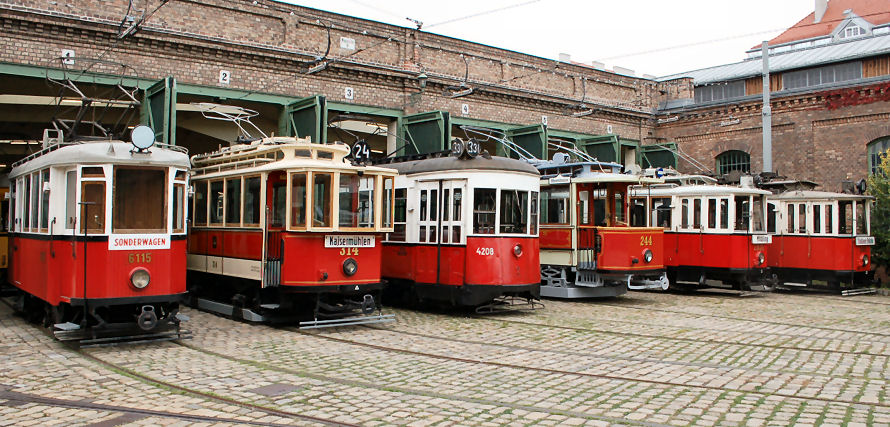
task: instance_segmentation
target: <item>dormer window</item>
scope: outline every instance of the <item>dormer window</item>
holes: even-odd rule
[[[851,24],[844,29],[838,36],[843,39],[862,36],[866,35],[866,30],[854,24]]]

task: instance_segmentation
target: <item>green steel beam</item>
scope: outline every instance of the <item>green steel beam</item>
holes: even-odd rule
[[[68,78],[80,82],[89,82],[101,84],[114,85],[121,83],[126,86],[135,87],[144,89],[154,84],[157,80],[129,77],[123,77],[107,74],[90,72],[82,73],[76,70],[65,70],[20,64],[0,63],[0,75],[9,75],[39,78],[43,79],[49,77],[56,79]]]
[[[256,102],[267,103],[279,105],[286,105],[300,98],[289,96],[260,93],[242,90],[213,87],[190,84],[177,83],[177,90],[179,94],[184,94],[197,95],[218,98],[224,98],[228,100],[236,100]]]
[[[391,108],[370,106],[328,101],[327,106],[328,111],[338,111],[350,113],[361,114],[374,115],[388,117],[398,118],[403,116],[403,111]]]

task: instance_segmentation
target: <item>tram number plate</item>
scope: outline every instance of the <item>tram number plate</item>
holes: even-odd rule
[[[752,235],[752,244],[769,244],[772,242],[771,235],[765,234],[760,234],[758,235]]]
[[[128,260],[130,264],[137,263],[152,263],[152,253],[129,253],[128,256]]]
[[[369,235],[325,235],[324,242],[326,248],[371,248],[375,247],[375,236]]]
[[[870,246],[875,244],[875,238],[872,236],[857,236],[855,242],[856,246]]]
[[[481,256],[490,256],[494,254],[494,252],[493,248],[487,247],[481,247],[476,249],[476,253]]]
[[[643,235],[641,236],[640,237],[640,246],[651,246],[652,244],[652,236],[650,235]]]

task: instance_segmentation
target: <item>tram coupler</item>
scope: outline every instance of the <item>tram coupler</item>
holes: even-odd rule
[[[657,279],[653,279],[651,277],[639,277],[632,275],[628,278],[627,286],[629,290],[659,290],[666,291],[670,285],[666,272],[663,272]]]

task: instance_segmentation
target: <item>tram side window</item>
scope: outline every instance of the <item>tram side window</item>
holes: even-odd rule
[[[207,195],[208,189],[208,181],[199,181],[195,183],[194,208],[194,225],[199,226],[207,226],[208,208],[208,199]]]
[[[641,198],[632,198],[630,201],[630,226],[635,227],[646,227],[646,217],[645,219],[646,205],[645,207],[646,200]]]
[[[209,220],[210,224],[223,224],[224,193],[224,185],[223,181],[212,181],[210,184],[210,211]]]
[[[461,221],[461,208],[462,190],[456,187],[453,192],[452,204],[450,208],[452,212],[452,216],[451,235],[450,239],[451,243],[461,243],[461,230],[462,228],[459,222]]]
[[[383,206],[382,219],[381,223],[383,228],[387,228],[392,227],[393,223],[393,178],[389,177],[383,177]]]
[[[853,227],[852,226],[853,223],[852,218],[852,202],[848,201],[840,201],[839,204],[839,221],[838,234],[852,234]]]
[[[614,191],[614,210],[613,210],[616,223],[625,223],[625,205],[624,207],[625,193],[622,191]]]
[[[710,198],[708,201],[708,222],[707,226],[712,229],[716,228],[717,224],[716,220],[717,216],[717,200]]]
[[[18,231],[15,228],[16,204],[15,202],[17,195],[16,190],[17,186],[15,181],[10,183],[10,202],[8,206],[8,214],[7,221],[8,219],[7,228],[8,231]]]
[[[226,180],[225,199],[225,222],[229,225],[239,226],[241,222],[241,190],[242,181],[240,177],[238,178],[230,179]]]
[[[568,202],[569,196],[568,187],[547,187],[541,193],[541,224],[568,224]]]
[[[474,233],[479,234],[495,234],[496,199],[496,189],[478,188],[474,190]]]
[[[183,232],[185,228],[185,213],[184,209],[185,203],[185,183],[174,183],[173,200],[173,232]]]
[[[115,167],[112,201],[112,231],[133,233],[148,232],[162,232],[166,230],[166,214],[167,208],[166,185],[166,171],[162,169],[155,169],[124,167]]]
[[[753,213],[753,231],[758,232],[764,231],[764,212],[763,208],[765,201],[764,196],[754,196],[754,202],[752,207]]]
[[[729,229],[729,199],[725,198],[719,199],[720,219],[720,229]]]
[[[736,212],[735,221],[735,231],[748,231],[749,229],[750,210],[749,201],[749,196],[735,196],[735,208]]]
[[[77,171],[73,170],[66,173],[66,210],[65,229],[74,229],[76,222],[76,210],[77,202],[76,197],[77,175]]]
[[[81,194],[81,213],[80,230],[82,233],[86,231],[94,233],[100,233],[104,232],[105,207],[105,182],[86,181],[82,183]]]
[[[332,224],[331,220],[332,190],[332,175],[328,173],[313,173],[313,191],[312,218],[314,227],[330,227]]]
[[[39,209],[39,200],[41,191],[39,181],[40,178],[38,173],[36,173],[31,175],[31,197],[30,201],[31,221],[30,225],[32,233],[38,231]]]
[[[528,192],[509,189],[501,189],[500,208],[500,232],[512,234],[528,234],[528,226],[527,222],[528,216]]]
[[[49,202],[50,192],[48,192],[49,178],[49,169],[41,171],[41,181],[40,196],[41,200],[40,219],[40,225],[41,231],[46,231],[48,228],[49,218]]]
[[[261,205],[261,183],[259,175],[245,178],[244,183],[244,197],[243,201],[244,211],[243,215],[244,215],[243,221],[244,225],[259,225],[260,221]]]
[[[307,194],[306,187],[306,173],[296,173],[291,175],[291,228],[302,228],[306,226],[306,198]],[[277,209],[279,202],[283,208],[286,201],[285,191],[283,191],[284,183],[278,183],[273,188],[273,198]],[[284,213],[282,208],[279,215],[280,227],[284,222]]]
[[[533,235],[537,234],[538,232],[539,210],[538,206],[539,202],[539,192],[530,192],[530,214],[531,218],[530,225],[530,229],[529,233]]]
[[[660,198],[656,199],[653,199],[653,208],[655,211],[655,222],[652,226],[667,228],[671,228],[671,213],[670,198]]]
[[[681,206],[681,228],[689,228],[689,222],[688,218],[689,208],[689,199],[682,199]]]
[[[697,198],[693,200],[693,227],[697,229],[701,228],[702,200]]]
[[[825,206],[825,233],[829,234],[833,234],[833,205],[829,204]]]
[[[405,241],[406,237],[407,204],[407,190],[404,188],[399,188],[394,190],[394,219],[393,232],[388,234],[388,240],[393,241]]]

